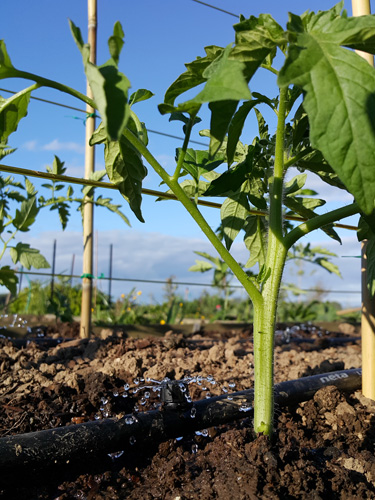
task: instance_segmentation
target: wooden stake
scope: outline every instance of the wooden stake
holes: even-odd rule
[[[375,299],[371,298],[367,286],[367,260],[366,249],[367,243],[365,240],[362,244],[362,304],[361,327],[362,353],[362,392],[364,396],[375,401]]]
[[[83,219],[83,269],[82,290],[81,315],[80,338],[86,338],[90,336],[91,324],[92,292],[93,258],[93,204],[88,202],[84,204]],[[89,145],[89,141],[95,129],[95,119],[94,114],[95,110],[89,106],[86,106],[87,117],[86,124],[86,129],[85,172],[85,178],[88,179],[94,170],[95,160],[95,148]],[[96,44],[97,22],[97,0],[88,0],[88,42],[90,46],[90,62],[96,64]],[[87,96],[93,99],[93,94],[89,85],[87,82]]]
[[[362,349],[362,392],[365,397],[375,400],[375,298],[371,298],[367,286],[367,271],[366,240],[362,245],[362,304],[361,327]],[[370,4],[370,0],[352,0],[352,4],[353,16],[367,15],[371,14]],[[373,55],[362,51],[357,51],[357,53],[369,62],[373,67],[374,63],[374,59]]]

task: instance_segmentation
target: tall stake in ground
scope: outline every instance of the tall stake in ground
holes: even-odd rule
[[[362,309],[361,326],[362,348],[362,392],[365,397],[375,400],[375,299],[371,299],[367,285],[367,267],[366,242],[364,241],[362,245]],[[370,0],[352,0],[352,4],[353,16],[371,15]],[[365,52],[356,51],[373,66],[374,60],[373,55]]]
[[[83,268],[82,291],[81,315],[80,338],[89,337],[91,326],[92,288],[93,262],[93,205],[89,199],[94,195],[86,196],[87,201],[84,205],[83,218]],[[85,141],[86,145],[85,156],[85,178],[88,179],[94,170],[95,160],[95,151],[94,146],[89,146],[89,141],[95,129],[95,123],[94,110],[91,106],[87,105],[86,136]],[[97,0],[88,0],[88,42],[90,46],[90,62],[96,64],[96,44],[97,22]],[[92,90],[87,82],[87,97],[93,98]]]

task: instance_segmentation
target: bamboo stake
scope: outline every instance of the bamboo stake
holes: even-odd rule
[[[88,202],[84,204],[83,219],[83,269],[82,290],[81,315],[80,338],[86,338],[90,337],[91,323],[92,291],[93,257],[93,204]],[[90,175],[94,170],[95,160],[95,148],[89,145],[89,141],[95,129],[94,109],[87,105],[86,108],[88,115],[86,122],[86,136],[85,165],[85,178],[88,179]],[[88,42],[90,46],[90,62],[96,64],[96,44],[97,22],[97,0],[88,0]],[[93,94],[89,85],[87,82],[87,96],[93,99]]]
[[[361,327],[362,349],[362,392],[365,397],[375,400],[375,298],[371,299],[367,286],[367,258],[366,251],[367,241],[362,242],[362,267],[361,271],[362,279],[362,304]],[[370,0],[352,0],[352,6],[353,16],[371,15]],[[373,55],[362,51],[357,51],[358,54],[369,62],[373,67],[374,63],[374,59]]]

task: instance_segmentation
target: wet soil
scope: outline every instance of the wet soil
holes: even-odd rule
[[[78,463],[27,472],[16,470],[0,475],[0,497],[8,499],[162,499],[169,500],[222,499],[375,499],[375,404],[357,392],[347,395],[330,385],[318,391],[312,399],[293,407],[276,409],[275,433],[272,440],[262,436],[254,439],[251,420],[245,416],[243,420],[165,442],[127,445],[124,452],[93,456]],[[147,380],[178,379],[204,377],[188,385],[193,400],[253,387],[252,335],[250,329],[201,332],[188,335],[170,331],[162,337],[129,338],[125,328],[102,331],[99,338],[78,339],[78,324],[63,324],[38,330],[50,338],[65,338],[53,347],[34,342],[20,348],[6,338],[0,339],[0,437],[71,425],[109,417],[121,418],[131,412],[151,409],[158,401],[152,390],[149,398],[141,388]],[[280,325],[275,350],[275,380],[279,382],[342,369],[359,368],[361,364],[360,342],[354,340],[334,346],[329,339],[356,336],[359,332],[350,325],[343,325],[331,332],[310,327],[295,328],[285,332],[285,325]]]

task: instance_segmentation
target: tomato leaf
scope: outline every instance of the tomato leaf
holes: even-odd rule
[[[367,22],[358,18],[347,19],[343,17],[337,18],[337,11],[325,16],[322,29],[322,18],[317,18],[311,15],[305,25],[294,16],[289,27],[296,41],[290,45],[287,59],[279,73],[278,84],[282,87],[293,83],[302,87],[305,93],[304,108],[308,115],[310,127],[310,138],[312,146],[322,152],[325,158],[355,198],[364,213],[369,214],[374,210],[375,188],[375,178],[373,174],[373,167],[375,159],[375,69],[353,51],[345,49],[340,45],[374,51],[374,36],[375,18],[369,16]]]
[[[46,259],[41,255],[39,250],[31,248],[29,244],[22,243],[18,243],[15,247],[10,248],[10,254],[12,259],[15,264],[18,262],[29,270],[32,266],[37,269],[44,268],[49,268],[50,266]]]
[[[122,39],[124,35],[120,23],[115,23],[113,35],[109,38],[109,45],[111,57],[106,63],[98,67],[89,61],[90,52],[88,44],[84,44],[80,30],[76,27],[72,21],[69,21],[72,33],[76,43],[82,55],[85,73],[93,93],[96,104],[101,115],[108,139],[118,140],[121,136],[130,116],[130,107],[128,101],[128,91],[130,87],[130,83],[126,76],[117,70],[118,62],[121,49],[123,44]]]
[[[2,266],[0,269],[0,284],[4,286],[10,291],[12,295],[16,295],[17,294],[17,290],[18,278],[14,270],[9,267],[11,266]]]
[[[225,200],[221,207],[220,216],[221,214],[221,221],[224,234],[224,239],[226,247],[229,250],[233,242],[245,224],[247,215],[249,214],[249,207],[246,194],[240,191],[238,194],[233,195]]]
[[[16,131],[20,120],[27,115],[27,111],[30,98],[30,92],[25,93],[16,94],[7,99],[5,99],[0,96],[0,142],[5,144],[10,134]]]
[[[35,196],[22,202],[20,210],[16,209],[16,213],[13,221],[13,225],[19,230],[25,232],[29,231],[30,227],[34,222],[39,210],[37,206],[36,200]]]

